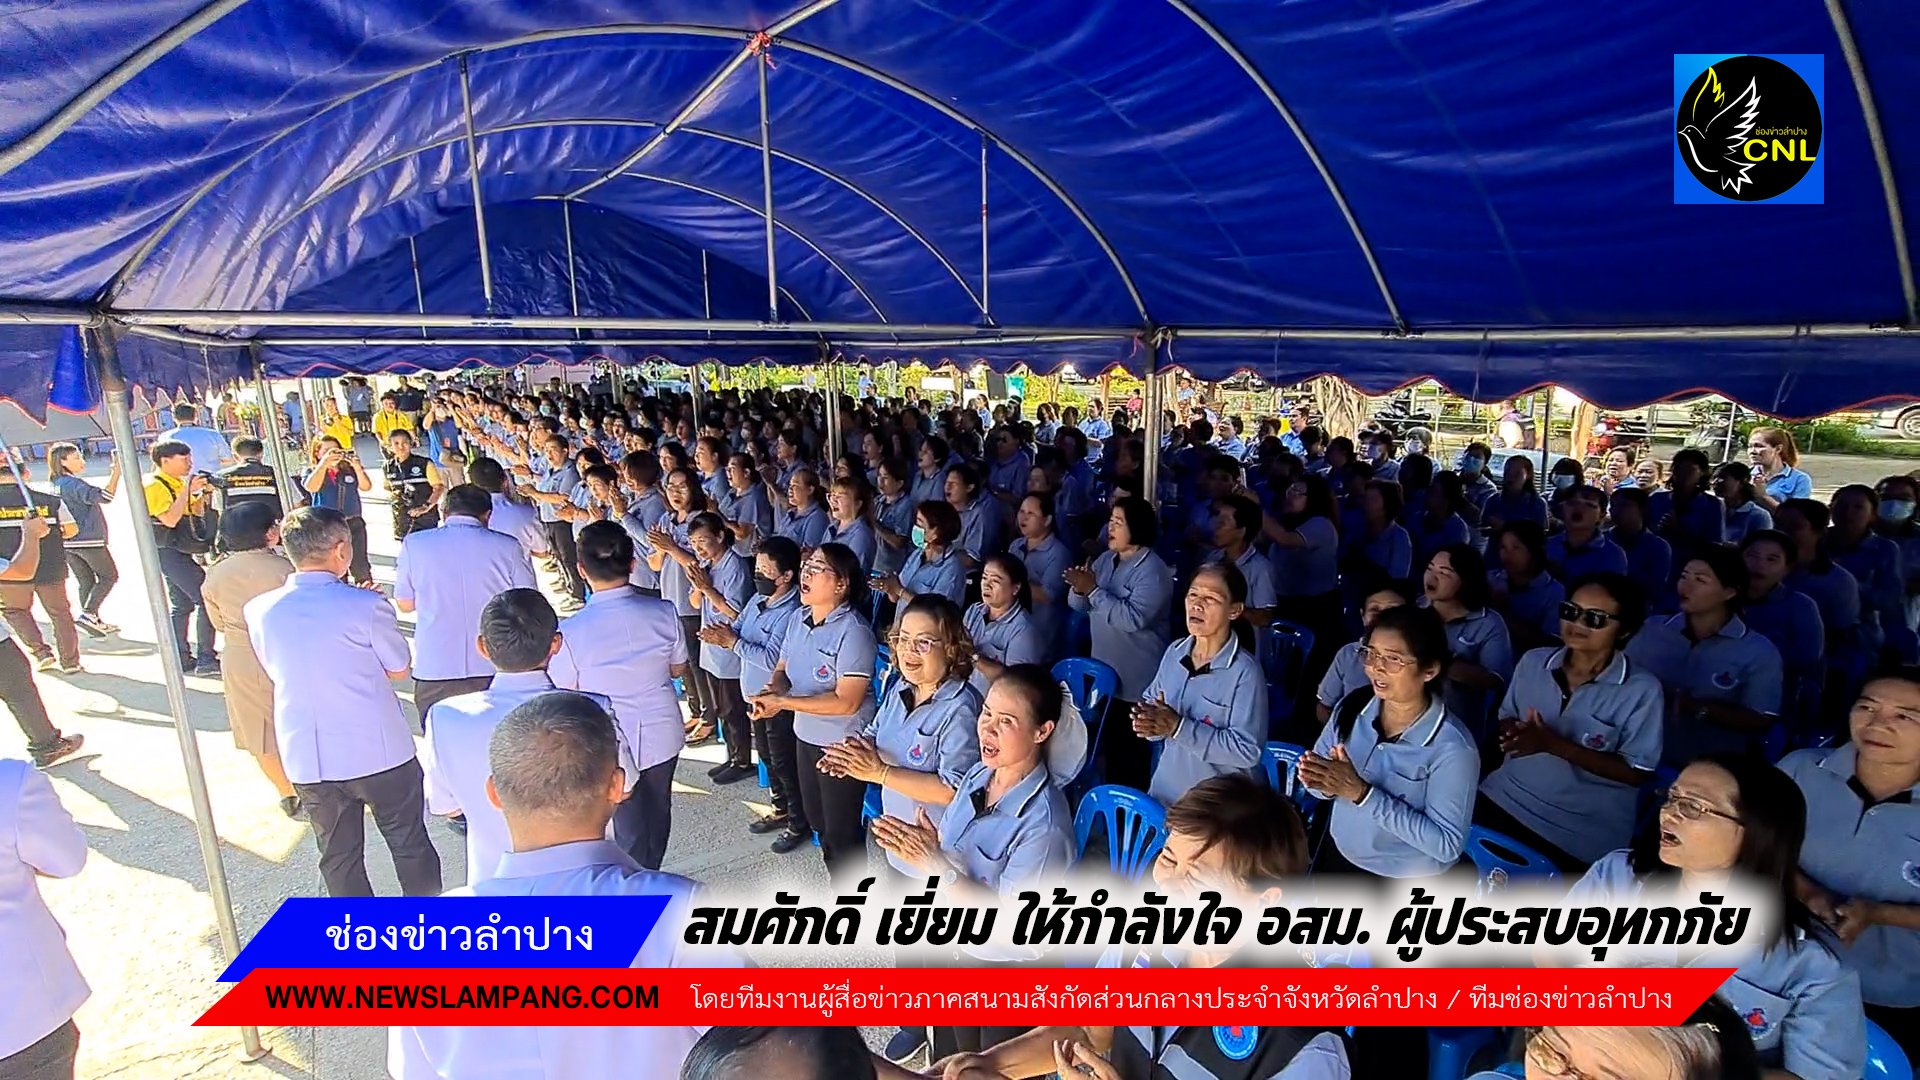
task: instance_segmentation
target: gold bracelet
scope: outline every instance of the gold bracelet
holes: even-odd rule
[[[879,781],[880,786],[885,787],[892,768],[890,765],[883,765],[883,769]]]

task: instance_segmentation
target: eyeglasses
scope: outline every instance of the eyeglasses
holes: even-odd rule
[[[1578,623],[1595,630],[1604,629],[1609,623],[1620,620],[1619,614],[1593,608],[1584,608],[1570,601],[1562,603],[1558,609],[1558,617],[1562,622]]]
[[[1700,821],[1713,816],[1739,825],[1740,820],[1737,816],[1717,809],[1697,797],[1679,793],[1670,790],[1662,794],[1661,806],[1672,806],[1682,819],[1693,821]]]
[[[822,574],[830,574],[834,572],[831,566],[820,563],[808,563],[801,566],[800,576],[804,578]]]
[[[1525,1055],[1527,1065],[1547,1075],[1565,1080],[1598,1080],[1573,1068],[1567,1055],[1562,1049],[1545,1039],[1545,1029],[1534,1029],[1526,1036]]]
[[[1363,666],[1376,665],[1391,674],[1399,673],[1413,663],[1412,659],[1396,653],[1387,653],[1370,646],[1362,646],[1357,653]]]
[[[945,644],[940,639],[928,637],[909,637],[896,633],[889,638],[890,643],[898,651],[922,657],[926,656]]]

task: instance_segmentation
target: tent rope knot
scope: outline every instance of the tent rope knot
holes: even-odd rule
[[[777,67],[777,63],[772,59],[771,52],[773,45],[773,39],[765,30],[756,33],[749,39],[748,52],[752,55],[763,58],[769,68]]]

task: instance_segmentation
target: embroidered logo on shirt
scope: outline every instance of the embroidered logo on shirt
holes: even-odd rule
[[[1739,684],[1739,679],[1737,673],[1729,671],[1715,672],[1712,678],[1713,685],[1718,689],[1724,691],[1731,691],[1737,688]]]
[[[1216,1045],[1220,1052],[1230,1059],[1238,1061],[1247,1059],[1253,1054],[1257,1040],[1259,1027],[1233,1026],[1217,1026],[1213,1028],[1213,1034]]]
[[[1745,1013],[1743,1018],[1748,1027],[1752,1036],[1757,1039],[1766,1034],[1770,1029],[1772,1024],[1763,1008],[1756,1007]]]
[[[830,665],[821,665],[816,670],[816,676],[818,679],[825,680],[830,678],[832,673]]]
[[[909,750],[907,755],[910,761],[917,763],[923,761],[925,754],[925,749],[922,744],[916,743]]]
[[[1906,883],[1915,888],[1920,888],[1920,863],[1913,861],[1906,861],[1902,869],[1902,876]]]
[[[1604,734],[1597,732],[1590,732],[1584,737],[1583,742],[1589,749],[1598,750],[1604,749],[1606,740]]]

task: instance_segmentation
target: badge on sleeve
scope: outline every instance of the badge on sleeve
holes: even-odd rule
[[[1217,1048],[1228,1058],[1236,1061],[1245,1060],[1253,1054],[1257,1042],[1259,1027],[1234,1026],[1217,1026],[1212,1029]]]
[[[1913,861],[1906,861],[1902,869],[1902,876],[1906,883],[1915,888],[1920,889],[1920,863]]]
[[[1584,736],[1583,741],[1587,748],[1599,751],[1605,748],[1606,739],[1604,733],[1597,732],[1590,732]]]

